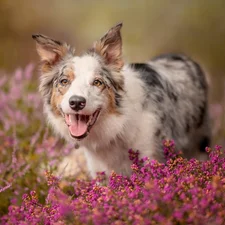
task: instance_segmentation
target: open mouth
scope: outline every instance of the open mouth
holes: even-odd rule
[[[65,120],[67,125],[68,125],[70,133],[73,138],[81,139],[87,136],[91,128],[95,123],[96,122],[100,112],[100,109],[97,109],[92,115],[74,114],[65,114]]]

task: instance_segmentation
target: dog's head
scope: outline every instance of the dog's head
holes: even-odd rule
[[[80,56],[76,56],[74,49],[65,43],[57,41],[43,35],[35,35],[31,36],[36,40],[37,47],[37,51],[41,59],[41,68],[40,91],[44,99],[44,106],[48,109],[48,113],[54,118],[55,123],[59,123],[54,127],[58,130],[67,128],[72,138],[77,139],[82,139],[92,132],[93,128],[98,126],[105,117],[110,114],[119,115],[120,113],[121,94],[123,91],[124,82],[121,70],[123,66],[122,53],[122,43],[120,31],[123,24],[118,24],[110,29],[101,39],[95,42],[92,48]],[[56,120],[63,121],[63,124],[56,122]]]

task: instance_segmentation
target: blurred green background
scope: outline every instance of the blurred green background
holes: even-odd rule
[[[94,1],[88,0],[35,0],[0,0],[0,69],[9,72],[13,71],[16,67],[23,67],[30,62],[38,62],[38,57],[35,49],[35,45],[31,37],[32,33],[42,33],[60,40],[64,40],[76,47],[77,53],[80,53],[92,44],[92,42],[101,37],[109,28],[117,23],[122,21],[124,24],[122,32],[124,44],[124,56],[127,61],[144,61],[161,53],[172,52],[180,52],[188,55],[200,62],[210,75],[212,85],[210,97],[212,101],[221,101],[224,94],[225,62],[225,0],[132,0]]]

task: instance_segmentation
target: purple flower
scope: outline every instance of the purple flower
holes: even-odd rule
[[[193,159],[184,159],[180,153],[175,152],[174,141],[165,140],[163,143],[166,163],[162,163],[146,158],[140,159],[138,151],[129,150],[127,155],[130,159],[132,174],[128,177],[112,172],[111,176],[107,179],[104,172],[99,172],[96,179],[90,180],[82,170],[79,175],[72,177],[55,177],[55,172],[62,157],[74,150],[72,145],[66,145],[58,139],[53,137],[50,130],[45,126],[42,110],[40,110],[42,106],[40,97],[36,90],[37,86],[36,81],[33,77],[33,65],[29,64],[24,71],[18,69],[8,81],[7,78],[0,79],[0,150],[1,154],[0,161],[0,200],[1,224],[17,224],[22,225],[43,224],[47,225],[80,224],[112,224],[116,225],[133,224],[163,224],[167,225],[178,224],[210,224],[223,225],[225,220],[225,157],[224,150],[218,145],[213,148],[205,148],[210,158],[204,162]],[[214,112],[217,129],[224,127],[221,109],[218,105]],[[218,140],[221,144],[224,140],[224,136],[220,135]],[[222,134],[221,130],[215,130]]]

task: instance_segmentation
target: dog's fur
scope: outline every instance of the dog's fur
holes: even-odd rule
[[[204,73],[198,64],[187,57],[183,55],[169,54],[160,56],[146,63],[140,63],[124,64],[122,56],[122,43],[120,31],[123,24],[119,24],[113,27],[84,54],[80,56],[75,56],[75,51],[67,44],[54,40],[42,35],[32,35],[37,44],[37,50],[41,58],[42,65],[41,72],[40,91],[44,100],[44,110],[50,123],[55,131],[68,141],[85,147],[85,154],[92,177],[99,171],[104,171],[109,175],[112,170],[129,176],[131,163],[128,157],[128,149],[139,150],[141,156],[147,156],[151,159],[156,159],[163,162],[164,158],[161,142],[165,139],[174,139],[177,150],[182,150],[185,157],[197,157],[210,143],[210,131],[208,123],[208,104],[207,97],[208,87]],[[77,114],[91,115],[100,108],[100,113],[94,125],[81,137],[72,137],[65,121],[65,116],[69,114]],[[86,106],[77,113],[69,107],[69,98],[74,95],[86,98]]]

